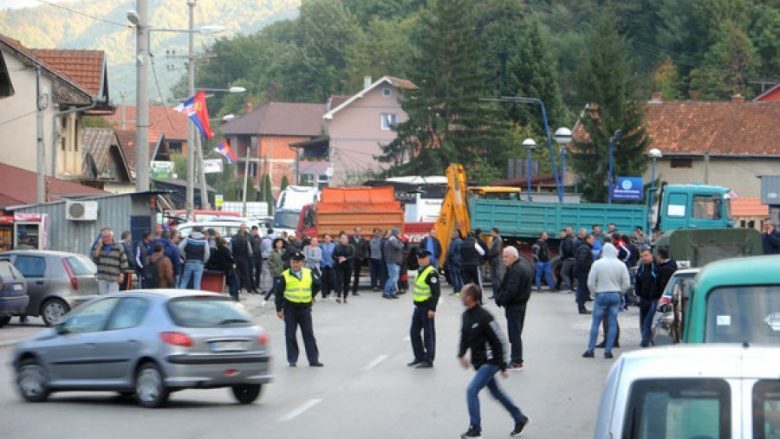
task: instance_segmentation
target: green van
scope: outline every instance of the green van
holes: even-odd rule
[[[728,343],[761,344],[780,344],[780,255],[719,260],[708,264],[698,275],[685,311],[683,339],[683,343]]]

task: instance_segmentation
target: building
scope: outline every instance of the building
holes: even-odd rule
[[[187,141],[187,131],[190,121],[186,114],[177,111],[171,106],[149,105],[149,142],[151,148],[163,135],[167,141],[171,154],[186,154],[188,146]],[[136,121],[136,105],[120,105],[114,113],[105,117],[108,123],[118,130],[134,132]]]
[[[81,183],[113,193],[123,193],[135,191],[133,176],[114,128],[85,128],[84,133],[84,144],[82,161],[83,165]]]
[[[43,127],[41,134],[45,147],[44,161],[47,174],[61,178],[80,179],[82,169],[83,125],[82,119],[86,115],[106,114],[114,111],[110,104],[105,52],[97,50],[46,50],[25,48],[19,41],[0,34],[0,122],[0,162],[33,171],[37,169],[37,116],[41,115]]]
[[[242,178],[246,168],[255,187],[259,187],[262,175],[270,175],[274,190],[277,194],[285,175],[291,184],[296,180],[296,150],[291,146],[324,135],[323,116],[326,107],[321,104],[270,102],[254,110],[249,106],[245,115],[229,120],[221,125],[221,130],[238,157],[239,178]]]
[[[754,102],[765,102],[780,101],[780,83],[770,88],[765,91],[753,99]]]
[[[135,142],[136,142],[135,130],[119,130],[115,130],[119,145],[122,149],[133,181],[135,180],[136,154]],[[171,161],[171,156],[167,140],[162,133],[155,142],[150,142],[149,149],[149,155],[150,161]]]
[[[323,116],[325,135],[293,145],[301,150],[299,154],[300,162],[297,168],[303,184],[326,181],[333,185],[357,184],[381,170],[382,166],[376,158],[383,153],[382,147],[396,139],[396,133],[393,129],[394,125],[404,122],[409,118],[401,107],[404,90],[411,90],[417,87],[410,81],[390,76],[385,76],[373,83],[371,77],[364,77],[364,87],[357,94],[350,96],[332,96],[327,105],[326,112]]]

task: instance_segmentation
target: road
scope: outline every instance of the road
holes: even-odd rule
[[[244,303],[257,315],[256,321],[271,332],[275,380],[264,388],[260,401],[247,407],[235,404],[227,389],[189,390],[173,394],[168,408],[154,410],[137,407],[133,400],[121,398],[112,393],[58,393],[42,404],[24,403],[14,391],[9,346],[0,347],[0,382],[9,384],[0,387],[0,415],[4,437],[45,437],[56,431],[62,438],[124,438],[157,437],[190,439],[223,437],[318,438],[456,438],[468,425],[464,388],[474,372],[462,369],[455,359],[462,308],[458,296],[443,297],[437,316],[438,352],[434,369],[416,370],[404,366],[412,357],[407,333],[412,309],[410,294],[394,301],[382,299],[379,294],[365,291],[345,305],[332,302],[316,303],[314,320],[315,330],[325,368],[307,368],[303,354],[297,369],[286,366],[282,325],[270,308],[258,309],[256,295]],[[524,438],[582,438],[591,437],[602,384],[613,360],[582,358],[591,316],[579,316],[571,294],[534,293],[528,308],[524,335],[526,367],[500,383],[533,422]],[[507,437],[512,425],[509,415],[485,391],[481,395],[484,438]],[[622,344],[616,355],[638,346],[637,308],[621,314]],[[0,343],[35,333],[40,327],[9,326],[0,330]],[[505,320],[494,304],[486,306],[505,327]]]

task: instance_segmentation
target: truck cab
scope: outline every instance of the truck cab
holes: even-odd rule
[[[651,207],[651,229],[666,231],[678,229],[704,228],[715,229],[720,229],[733,226],[731,211],[729,189],[719,186],[693,184],[691,185],[664,184],[659,192],[658,203]]]

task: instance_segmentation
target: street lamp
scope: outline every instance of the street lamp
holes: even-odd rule
[[[554,135],[554,139],[556,143],[560,145],[561,165],[561,186],[565,186],[565,182],[566,162],[567,151],[566,147],[572,140],[572,134],[571,130],[565,127],[560,127],[555,131]]]
[[[532,160],[531,156],[532,150],[536,148],[536,143],[534,139],[530,138],[525,138],[521,145],[527,149],[527,173],[528,185],[527,189],[528,193],[528,202],[532,201]]]
[[[657,159],[664,157],[662,153],[658,148],[653,148],[648,152],[648,156],[652,159],[651,172],[651,184],[649,202],[648,216],[647,221],[647,232],[650,233],[651,220],[654,204],[655,187],[656,177],[656,163]]]

